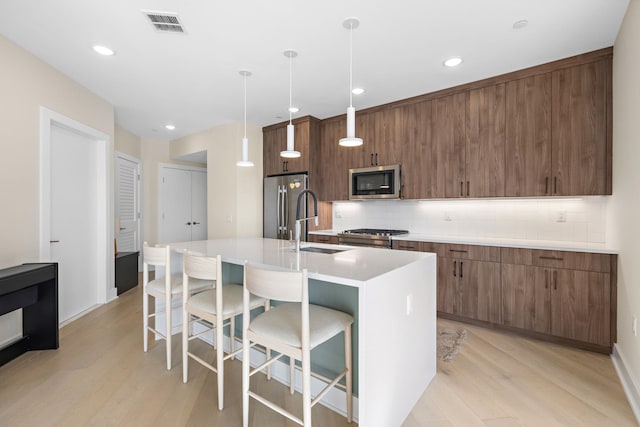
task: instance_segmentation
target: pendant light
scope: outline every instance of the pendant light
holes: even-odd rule
[[[350,31],[349,50],[349,100],[350,104],[347,110],[347,137],[339,140],[339,146],[354,147],[362,145],[363,143],[362,139],[355,137],[355,110],[352,104],[352,91],[353,59],[352,38],[353,30],[359,26],[359,22],[358,18],[353,17],[345,19],[343,26]]]
[[[292,106],[292,59],[297,56],[297,52],[293,50],[285,50],[284,55],[289,58],[289,115],[290,120],[287,126],[287,140],[286,151],[281,151],[279,156],[286,158],[299,158],[301,155],[299,151],[295,151],[294,146],[294,126],[292,123],[292,113],[296,112],[299,110]]]
[[[239,74],[243,76],[244,84],[244,136],[242,139],[242,160],[236,162],[237,166],[246,167],[253,167],[254,163],[248,160],[248,140],[246,134],[246,87],[246,80],[248,76],[251,76],[251,72],[247,70],[240,70]]]

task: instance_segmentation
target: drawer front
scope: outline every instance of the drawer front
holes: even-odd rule
[[[323,235],[316,235],[310,234],[309,237],[309,242],[321,243],[330,244],[338,244],[338,240],[337,236]]]
[[[611,269],[612,255],[551,250],[516,249],[514,248],[501,248],[501,259],[502,263],[529,265],[544,267],[609,273]]]
[[[438,256],[449,258],[474,260],[494,262],[500,262],[500,248],[488,246],[469,245],[449,244],[434,244],[434,248]]]
[[[413,241],[397,240],[393,240],[392,243],[392,247],[393,249],[413,251],[421,251],[421,242]]]

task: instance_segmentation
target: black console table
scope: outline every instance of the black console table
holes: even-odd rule
[[[119,252],[115,258],[115,282],[117,290],[117,296],[138,285],[138,256],[139,252]]]
[[[23,337],[0,349],[0,366],[28,351],[35,350],[55,349],[59,348],[58,319],[58,263],[32,263],[0,270],[0,315],[22,308],[23,332]]]

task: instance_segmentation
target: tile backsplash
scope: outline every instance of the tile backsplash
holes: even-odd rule
[[[542,240],[597,243],[606,243],[606,208],[609,197],[605,196],[580,197],[582,198],[506,199],[437,200],[339,202],[333,202],[333,230],[341,230],[364,227],[371,228],[383,228],[406,229],[413,233],[442,237],[455,237]]]

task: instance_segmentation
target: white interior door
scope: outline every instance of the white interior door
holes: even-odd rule
[[[206,239],[208,235],[207,228],[207,173],[205,169],[185,166],[164,164],[160,166],[159,201],[160,206],[159,217],[159,243],[181,242]]]
[[[207,172],[191,171],[191,240],[205,240],[208,238],[207,217]]]
[[[116,153],[116,183],[115,194],[116,236],[117,248],[119,252],[134,252],[140,250],[140,164],[139,160],[121,153]]]
[[[159,236],[159,243],[183,242],[191,240],[191,174],[189,170],[167,167],[161,167],[160,197],[161,202],[159,223],[160,225]]]
[[[98,279],[97,253],[98,237],[98,198],[99,194],[97,172],[98,168],[98,145],[95,140],[61,126],[53,125],[51,129],[51,202],[50,230],[51,242],[51,259],[59,263],[59,321],[63,322],[81,313],[98,303],[97,287]]]

